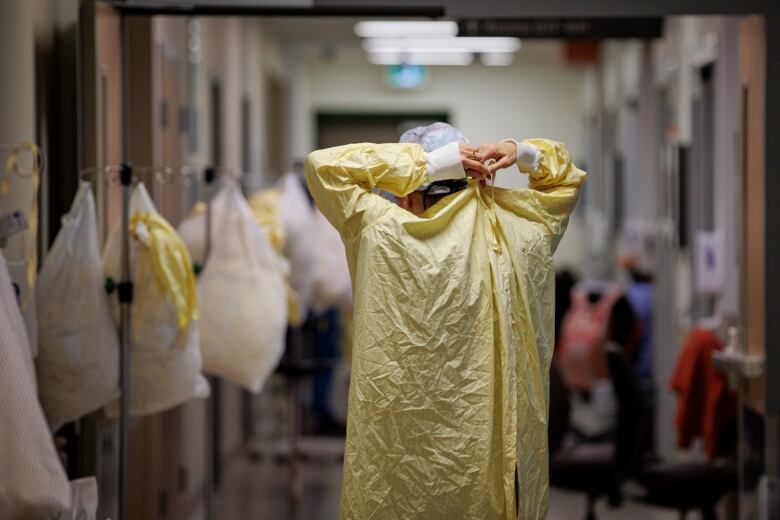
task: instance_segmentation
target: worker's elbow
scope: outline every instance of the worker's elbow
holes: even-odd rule
[[[312,171],[316,170],[316,156],[319,151],[313,151],[308,154],[305,158],[304,165],[305,172],[308,174],[311,170]]]
[[[317,176],[319,171],[323,165],[327,164],[326,150],[316,150],[309,153],[306,157],[304,165],[305,171],[307,178],[311,178],[313,176]]]

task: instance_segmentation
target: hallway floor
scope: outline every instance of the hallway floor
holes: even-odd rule
[[[234,464],[226,476],[219,495],[216,519],[225,520],[337,520],[341,473],[341,464],[335,457],[330,456],[320,459],[310,460],[300,464],[303,486],[303,498],[297,505],[290,500],[289,469],[288,465],[268,457],[255,462],[246,457]],[[598,508],[598,519],[603,520],[675,520],[679,518],[674,512],[627,503],[621,509],[611,510],[603,501]],[[551,489],[549,520],[576,520],[584,517],[585,496]]]

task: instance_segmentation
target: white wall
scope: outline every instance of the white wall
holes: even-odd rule
[[[287,54],[295,57],[298,53],[302,69],[297,76],[302,84],[295,88],[303,105],[294,115],[293,142],[295,156],[301,156],[315,148],[314,116],[319,110],[353,112],[448,112],[451,120],[473,143],[492,142],[504,138],[546,137],[562,141],[568,146],[575,160],[582,157],[584,148],[582,91],[584,73],[580,68],[564,65],[557,44],[527,44],[520,52],[514,64],[508,67],[487,67],[477,63],[467,67],[430,67],[429,83],[418,91],[400,92],[389,89],[382,81],[383,68],[370,64],[361,49],[340,48],[333,59],[323,59],[318,48],[305,48]],[[559,265],[578,266],[581,262],[581,236],[577,231],[579,224],[574,218],[570,229],[560,246],[555,258]],[[525,185],[525,178],[511,169],[498,177],[498,186],[520,187]]]
[[[657,390],[657,448],[664,457],[673,457],[676,453],[675,432],[671,426],[677,397],[668,389],[668,381],[677,360],[681,343],[691,326],[694,275],[691,260],[691,248],[682,250],[677,246],[674,221],[668,211],[660,211],[665,204],[662,177],[668,174],[658,152],[667,142],[690,146],[693,138],[693,104],[699,90],[698,67],[707,62],[714,62],[714,155],[713,168],[715,228],[724,234],[727,267],[724,288],[717,301],[717,311],[728,317],[737,313],[739,300],[738,230],[739,214],[739,186],[737,134],[739,129],[739,82],[737,47],[737,20],[729,17],[672,17],[667,19],[664,38],[653,43],[649,49],[639,49],[632,42],[610,42],[605,50],[600,72],[604,88],[604,99],[591,108],[592,112],[612,111],[618,114],[618,139],[613,144],[625,157],[624,231],[630,228],[653,237],[660,253],[655,255],[656,285],[657,300],[654,331],[654,367]],[[659,128],[660,96],[662,90],[666,92],[670,111],[668,128]],[[713,52],[709,43],[714,35],[719,43]],[[701,194],[690,192],[688,205]]]
[[[217,17],[202,17],[201,22],[201,44],[203,52],[199,67],[197,105],[198,116],[199,148],[189,159],[192,164],[207,164],[211,162],[210,84],[215,77],[220,79],[222,90],[222,154],[222,166],[240,170],[242,166],[241,133],[241,103],[244,96],[249,96],[251,103],[251,169],[243,180],[248,191],[252,192],[266,182],[263,176],[268,171],[267,136],[273,129],[266,128],[266,81],[268,77],[283,77],[286,73],[279,43],[261,20],[255,18]]]
[[[583,112],[581,100],[582,76],[580,69],[563,65],[553,49],[527,57],[520,51],[514,65],[507,67],[487,67],[477,64],[466,67],[430,67],[430,83],[418,91],[404,92],[393,91],[382,83],[382,67],[371,65],[360,49],[340,49],[333,61],[322,59],[316,50],[305,53],[303,60],[308,83],[309,124],[312,113],[318,110],[373,111],[444,111],[450,114],[452,123],[457,126],[474,142],[494,141],[503,137],[522,137],[543,136],[565,141],[576,158],[582,147],[581,117]],[[298,135],[301,142],[313,147],[311,141],[314,131]]]

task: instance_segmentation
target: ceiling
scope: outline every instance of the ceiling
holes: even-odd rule
[[[354,34],[353,27],[359,21],[365,20],[365,17],[264,17],[262,22],[267,29],[288,44],[297,44],[309,47],[319,47],[323,49],[345,47],[359,48],[361,39]],[[520,54],[527,58],[550,59],[558,59],[560,55],[560,40],[524,40]],[[401,20],[405,18],[393,18]]]

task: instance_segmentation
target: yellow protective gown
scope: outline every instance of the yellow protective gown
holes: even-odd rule
[[[322,212],[339,231],[346,247],[354,291],[354,318],[352,372],[341,506],[341,519],[368,520],[538,519],[546,516],[548,497],[547,419],[548,415],[548,372],[553,350],[554,276],[551,256],[564,230],[586,173],[574,167],[563,144],[536,138],[527,142],[540,150],[535,164],[518,164],[529,176],[529,189],[516,190],[482,187],[472,180],[464,191],[446,197],[419,217],[374,193],[374,187],[401,197],[429,181],[423,149],[417,144],[354,144],[316,151],[307,157],[306,171],[309,187]]]

